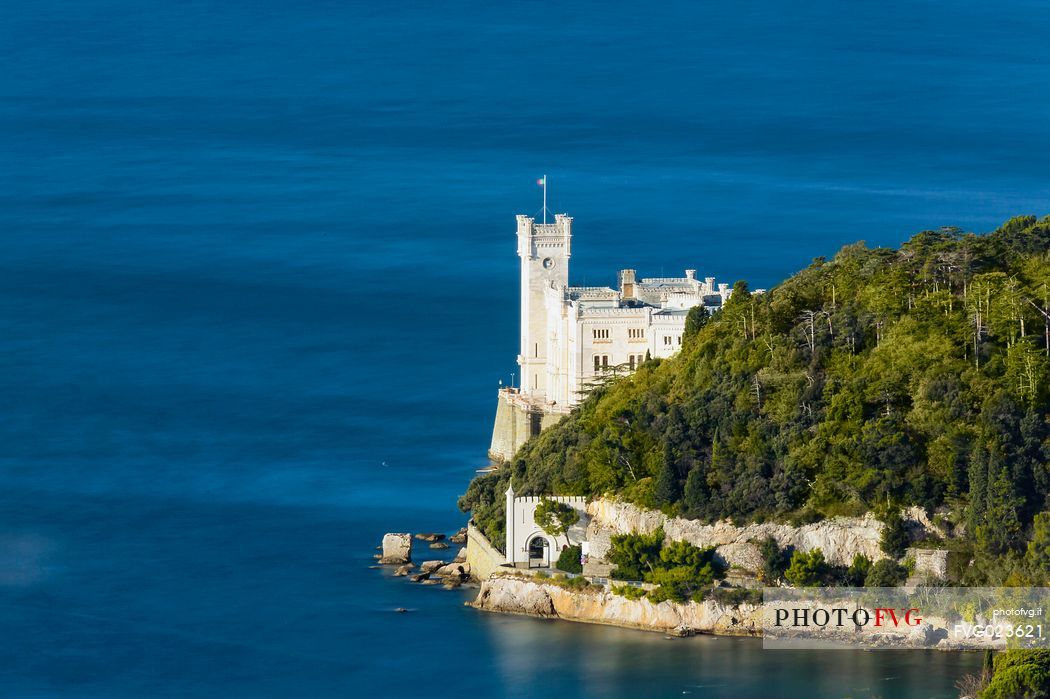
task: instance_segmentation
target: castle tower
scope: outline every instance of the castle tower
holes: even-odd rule
[[[524,395],[537,402],[546,402],[548,391],[547,353],[548,323],[545,295],[551,292],[561,293],[568,285],[568,265],[571,249],[571,232],[572,218],[558,213],[553,224],[537,224],[532,217],[517,215],[518,254],[521,261],[521,344],[518,359],[521,377],[521,388]]]

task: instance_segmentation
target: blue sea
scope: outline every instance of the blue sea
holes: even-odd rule
[[[538,176],[549,175],[551,208],[574,215],[573,282],[610,285],[622,266],[656,277],[695,267],[700,275],[767,286],[848,242],[895,246],[916,231],[949,224],[984,232],[1016,213],[1048,214],[1050,15],[1042,2],[777,2],[564,3],[42,1],[5,4],[0,15],[0,695],[8,698],[455,696],[950,697],[957,677],[981,664],[977,656],[913,652],[835,653],[764,651],[756,640],[707,637],[673,640],[642,632],[483,614],[462,606],[471,593],[415,585],[369,566],[384,531],[454,531],[466,521],[454,503],[486,456],[498,382],[514,373],[518,322],[514,214],[541,212]]]

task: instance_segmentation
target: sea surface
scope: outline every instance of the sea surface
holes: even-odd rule
[[[956,678],[980,665],[976,656],[917,652],[776,652],[746,638],[665,639],[657,634],[478,613],[461,605],[470,593],[416,586],[369,566],[384,531],[455,530],[466,521],[454,503],[486,456],[497,383],[514,373],[518,321],[514,215],[542,210],[536,178],[549,175],[551,209],[574,215],[573,282],[610,285],[623,266],[654,277],[696,267],[699,275],[766,286],[848,242],[897,245],[915,231],[949,225],[985,232],[1016,213],[1048,214],[1050,14],[1040,2],[778,2],[567,3],[39,1],[0,8],[0,696],[73,698],[455,696],[950,697]]]

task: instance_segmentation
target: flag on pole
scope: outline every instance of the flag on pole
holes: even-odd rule
[[[543,176],[543,177],[539,179],[538,178],[536,182],[538,186],[544,186],[546,183],[546,176]]]

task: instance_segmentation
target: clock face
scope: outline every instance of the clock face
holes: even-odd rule
[[[552,269],[554,266],[554,260],[550,258],[545,258],[542,262],[542,266],[546,269]]]

